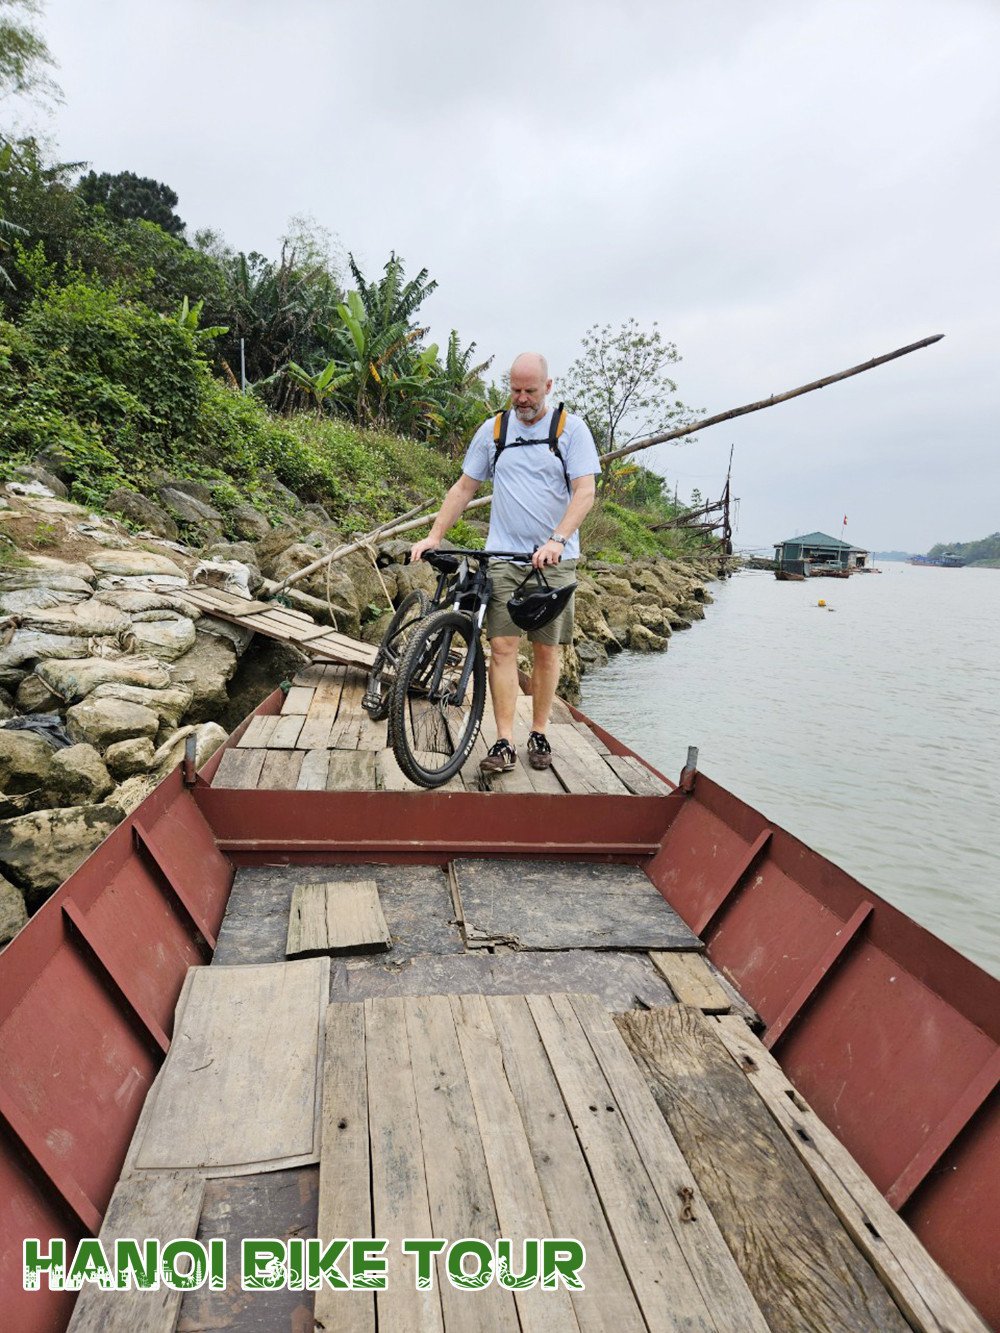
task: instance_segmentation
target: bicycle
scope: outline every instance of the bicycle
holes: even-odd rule
[[[530,564],[532,553],[453,549],[427,551],[423,557],[438,573],[436,590],[429,602],[423,592],[411,592],[398,607],[384,635],[369,677],[363,705],[374,719],[388,718],[389,740],[401,771],[415,784],[426,787],[441,786],[459,772],[467,760],[479,733],[485,704],[486,668],[481,632],[492,588],[488,570],[490,561],[500,559]]]

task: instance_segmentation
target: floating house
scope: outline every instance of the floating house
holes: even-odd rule
[[[814,532],[782,541],[775,546],[775,572],[778,579],[799,580],[812,576],[847,577],[852,573],[869,569],[867,562],[870,553],[821,532]]]

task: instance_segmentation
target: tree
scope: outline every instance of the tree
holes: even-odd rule
[[[173,210],[178,202],[178,196],[168,185],[149,178],[143,178],[132,172],[123,172],[115,174],[89,172],[80,179],[77,188],[82,198],[89,204],[103,206],[109,217],[119,221],[139,219],[155,223],[169,234],[178,237],[183,234],[186,224]]]
[[[45,41],[22,16],[37,16],[41,11],[39,0],[0,0],[0,97],[28,95],[51,101],[62,100],[58,87],[45,71],[55,63]]]
[[[600,453],[610,452],[637,438],[666,428],[669,424],[690,417],[690,410],[676,397],[677,385],[665,372],[666,367],[681,361],[675,345],[663,339],[654,320],[651,331],[644,331],[632,317],[615,330],[611,325],[593,325],[582,338],[582,354],[573,362],[565,379],[565,396],[568,403],[587,420]]]

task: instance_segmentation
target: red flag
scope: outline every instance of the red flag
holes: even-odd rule
[[[847,526],[848,520],[846,514],[843,518],[843,526]]]

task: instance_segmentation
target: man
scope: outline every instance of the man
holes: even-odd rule
[[[546,404],[552,385],[545,358],[537,353],[523,353],[516,358],[510,371],[511,411],[501,453],[494,439],[495,418],[487,419],[474,435],[464,459],[462,475],[447,494],[427,537],[412,546],[411,561],[438,546],[488,476],[493,478],[493,495],[486,551],[534,551],[531,562],[557,588],[572,583],[579,550],[578,528],[595,501],[595,476],[601,468],[591,433],[582,418],[569,414],[554,453],[548,446],[553,411]],[[494,591],[487,611],[486,630],[491,648],[489,679],[498,735],[480,767],[491,775],[512,769],[518,760],[513,742],[515,709],[518,692],[517,657],[521,630],[511,620],[506,603],[529,569],[511,562],[490,563]],[[529,764],[538,770],[551,766],[551,748],[546,731],[560,671],[560,645],[572,642],[573,601],[552,622],[527,634],[533,645],[532,698],[533,721],[527,747]]]

